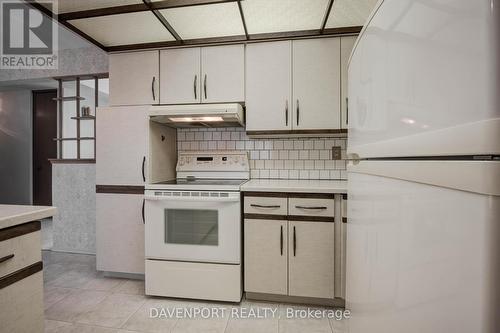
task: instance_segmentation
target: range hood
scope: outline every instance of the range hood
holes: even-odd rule
[[[244,125],[243,107],[237,103],[228,103],[226,104],[203,104],[181,105],[168,105],[152,106],[150,110],[149,115],[151,120],[160,123],[167,124],[172,127],[182,128],[201,127],[239,127]]]

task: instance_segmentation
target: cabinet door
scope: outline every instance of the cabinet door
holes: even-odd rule
[[[257,43],[247,45],[246,54],[246,127],[247,131],[266,130],[291,130],[292,124],[291,65],[291,41],[281,41],[279,42]]]
[[[144,185],[143,170],[146,177],[146,171],[147,141],[149,122],[147,116],[148,106],[134,107],[117,107],[99,108],[97,112],[96,129],[96,135],[98,142],[96,149],[96,183],[100,185]]]
[[[110,95],[109,102],[111,106],[128,105],[150,105],[159,103],[159,55],[158,51],[147,51],[141,52],[114,54],[109,55],[109,73]]]
[[[289,295],[294,296],[326,298],[334,298],[334,223],[326,222],[317,222],[289,221]]]
[[[287,295],[287,222],[279,220],[271,220],[245,219],[244,234],[244,283],[246,292],[254,292]]]
[[[304,40],[293,40],[293,125],[294,129],[306,130],[309,129],[336,129],[340,128],[340,38],[324,38],[320,39]]]
[[[244,45],[230,45],[226,46],[206,47],[201,49],[202,77],[202,103],[243,102],[245,99],[244,92],[244,64],[245,60]]]
[[[96,253],[97,269],[103,271],[140,274],[144,274],[144,266],[145,262],[144,249],[144,225],[142,217],[143,201],[143,194],[118,194],[96,193]]]
[[[200,48],[185,48],[181,49],[160,50],[160,62],[161,66],[160,85],[161,89],[160,96],[161,104],[179,104],[200,103],[201,99],[200,95],[202,82],[200,75]]]
[[[346,37],[342,37],[341,40],[341,128],[346,129],[348,128],[348,114],[347,107],[348,109],[347,101],[348,95],[347,91],[348,67],[348,63],[350,55],[355,43],[357,37],[353,36]]]

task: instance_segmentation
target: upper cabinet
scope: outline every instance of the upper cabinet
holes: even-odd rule
[[[278,42],[247,44],[246,55],[246,127],[247,131],[272,130],[292,130],[292,90],[291,92],[292,82],[291,64],[292,54],[291,49],[292,45],[292,41],[280,41]]]
[[[357,37],[353,36],[346,37],[342,37],[340,41],[341,41],[341,126],[344,130],[348,128],[348,95],[347,91],[348,85],[347,86],[348,69],[348,65],[349,59]]]
[[[161,65],[160,76],[160,82],[161,92],[160,100],[161,104],[189,104],[201,102],[201,75],[200,48],[182,48],[178,49],[169,49],[160,51],[160,61]]]
[[[244,45],[230,45],[224,46],[197,48],[171,49],[160,51],[161,77],[161,95],[160,100],[161,104],[180,104],[205,103],[244,102],[245,98],[244,81],[244,64],[245,60]]]
[[[293,40],[293,50],[293,125],[296,130],[336,129],[340,128],[340,38],[320,38],[322,39],[300,40]]]
[[[245,102],[245,96],[244,82],[245,78],[245,52],[244,45],[234,45],[211,47],[206,47],[201,49],[201,68],[203,80],[202,93],[202,103],[208,103],[233,102]]]
[[[341,129],[341,47],[340,38],[323,38],[315,39],[286,41],[251,44],[247,46],[246,63],[246,117],[247,131],[258,135],[260,131],[279,131],[276,133],[306,133],[312,130],[317,132]]]
[[[134,52],[130,53],[110,54],[109,58],[110,106],[150,105],[159,103],[159,51]]]

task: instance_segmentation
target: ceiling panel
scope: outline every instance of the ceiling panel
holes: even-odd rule
[[[160,12],[166,19],[182,39],[191,39],[217,37],[240,35],[244,35],[244,31],[237,3],[232,2],[228,3],[196,6],[176,8],[160,10]]]
[[[356,26],[363,26],[366,22],[372,10],[378,2],[378,0],[334,0],[331,11],[325,28],[332,28]]]
[[[133,44],[175,40],[174,38],[155,16],[152,12],[147,11],[132,13],[113,15],[73,20],[67,21],[71,24],[105,46],[111,46]]]
[[[290,31],[320,29],[328,4],[328,0],[246,0],[241,2],[249,34]]]
[[[96,9],[117,6],[136,4],[144,3],[140,0],[58,0],[58,13],[64,13]],[[43,0],[37,0],[37,2],[41,2],[43,6]]]

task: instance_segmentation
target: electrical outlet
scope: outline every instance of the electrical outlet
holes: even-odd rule
[[[340,160],[342,159],[341,148],[340,146],[333,146],[332,149],[332,160]]]

